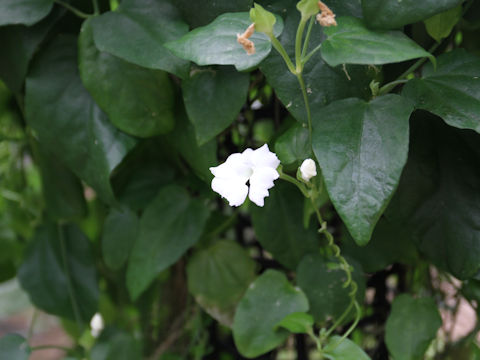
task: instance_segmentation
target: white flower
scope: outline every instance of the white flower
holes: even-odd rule
[[[302,175],[303,180],[307,181],[307,182],[313,177],[317,175],[316,166],[315,162],[311,158],[304,160],[300,167],[301,177]]]
[[[212,189],[223,197],[226,198],[231,206],[240,206],[245,200],[248,194],[251,201],[260,206],[264,206],[264,198],[269,195],[268,189],[272,188],[275,185],[273,181],[279,178],[279,174],[276,170],[280,162],[276,155],[269,150],[267,143],[261,147],[255,150],[248,148],[244,152],[231,154],[224,163],[216,167],[211,167],[210,170],[215,177],[211,182]],[[246,184],[249,180],[250,189]]]
[[[104,323],[103,318],[100,313],[96,313],[92,318],[90,323],[91,331],[92,336],[95,337],[95,338],[99,336],[104,327]]]

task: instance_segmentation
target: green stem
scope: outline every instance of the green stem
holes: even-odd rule
[[[52,349],[56,349],[61,350],[67,352],[71,351],[72,349],[66,347],[55,345],[44,345],[40,346],[30,347],[31,351],[35,351]]]
[[[321,49],[322,43],[321,43],[315,47],[307,56],[303,58],[302,63],[304,66],[314,54]]]
[[[390,92],[392,90],[398,85],[401,84],[408,82],[408,80],[406,79],[399,79],[386,84],[379,89],[378,94],[379,95],[383,95]]]
[[[416,70],[425,63],[428,59],[429,58],[425,57],[418,60],[411,66],[400,75],[398,76],[396,80],[389,83],[381,87],[379,91],[379,95],[383,95],[391,91],[397,85],[406,82],[405,79],[408,75]],[[440,45],[442,43],[436,43],[427,51],[430,53],[434,52]]]
[[[332,351],[338,347],[353,331],[356,327],[357,326],[360,319],[361,314],[361,310],[359,305],[357,301],[355,301],[354,304],[356,311],[356,316],[354,321],[352,324],[349,328],[338,341],[332,347],[328,347],[328,351]]]
[[[71,276],[68,265],[66,247],[64,234],[63,229],[61,224],[57,224],[57,229],[60,242],[61,251],[61,255],[64,269],[66,276],[68,293],[71,301],[75,319],[78,327],[81,328],[81,318],[77,301],[76,300],[71,279]]]
[[[308,127],[309,137],[309,141],[310,149],[312,149],[312,123],[311,112],[308,99],[308,95],[306,89],[302,74],[298,73],[299,74],[296,74],[302,93],[304,101],[306,111],[307,115]]]
[[[297,186],[304,196],[308,198],[310,197],[310,195],[306,189],[303,183],[300,182],[300,181],[289,175],[284,173],[283,172],[281,169],[276,170],[279,172],[280,178]]]
[[[94,12],[94,15],[99,15],[100,13],[99,9],[98,0],[92,0]]]
[[[292,74],[296,75],[295,67],[294,66],[290,58],[286,52],[283,46],[279,41],[277,41],[279,40],[272,35],[270,37],[273,47],[277,50],[284,60],[289,70]]]
[[[301,60],[302,47],[302,43],[303,35],[307,20],[302,17],[299,23],[297,30],[295,44],[295,56],[296,74],[300,74],[302,73],[303,67]]]
[[[307,31],[301,55],[302,62],[302,66],[304,65],[303,60],[307,52],[311,34],[315,21],[315,17],[312,16],[310,19],[309,25]]]
[[[26,340],[27,340],[27,343],[29,343],[33,335],[34,329],[35,324],[38,317],[38,312],[36,308],[34,308],[33,311],[32,318],[29,327]]]
[[[68,10],[70,11],[77,16],[83,19],[86,19],[92,16],[92,15],[85,13],[81,11],[67,3],[61,0],[54,0],[54,2],[64,7]]]

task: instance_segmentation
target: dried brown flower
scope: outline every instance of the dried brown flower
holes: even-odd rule
[[[321,12],[322,13],[318,14],[316,18],[320,25],[326,27],[333,26],[337,26],[337,21],[336,23],[335,17],[336,15],[332,12],[330,8],[321,1],[318,1],[318,6]]]
[[[255,30],[255,24],[252,23],[245,31],[243,34],[237,34],[237,42],[242,45],[244,49],[247,53],[248,55],[252,55],[255,54],[255,47],[254,43],[250,40],[249,39],[253,34]]]

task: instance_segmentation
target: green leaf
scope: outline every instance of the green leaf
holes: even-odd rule
[[[458,6],[429,18],[424,21],[428,34],[438,42],[445,38],[449,36],[453,28],[457,23],[460,19],[462,15],[462,6],[460,5]]]
[[[135,140],[115,129],[97,106],[83,86],[77,72],[77,58],[75,38],[70,36],[60,36],[51,43],[39,56],[30,71],[26,85],[26,96],[25,105],[27,122],[35,131],[38,136],[39,141],[43,144],[76,174],[94,189],[105,202],[113,202],[114,197],[109,179],[110,174],[134,145]]]
[[[109,53],[132,63],[148,68],[168,71],[182,78],[187,75],[189,64],[175,56],[163,46],[166,42],[173,41],[188,32],[188,25],[183,22],[177,9],[167,0],[124,0],[117,10],[105,13],[92,20],[93,31],[95,44],[100,51]]]
[[[318,51],[306,64],[303,73],[312,114],[320,113],[322,108],[333,101],[349,97],[355,97],[367,99],[372,95],[368,86],[376,72],[373,67],[353,65],[346,65],[345,68],[341,67],[332,68],[324,62]],[[291,114],[300,122],[307,124],[307,117],[302,93],[296,76],[289,72],[283,59],[276,51],[272,51],[259,68],[265,75],[269,84],[274,88],[276,94]],[[294,39],[301,15],[292,7],[287,13],[284,30],[280,39],[288,54],[293,58],[294,54]],[[321,26],[314,26],[311,35],[312,47],[316,45],[323,36]]]
[[[268,270],[253,282],[240,302],[235,315],[233,327],[233,336],[237,348],[242,355],[249,358],[254,358],[275,348],[283,342],[289,336],[289,332],[283,329],[275,329],[276,325],[289,314],[299,312],[306,312],[309,306],[307,298],[300,290],[293,287],[284,274],[274,270]]]
[[[230,12],[244,12],[249,10],[253,3],[253,0],[230,0],[224,1],[198,0],[194,1],[188,0],[176,0],[175,2],[189,24],[193,27],[203,26],[208,24],[214,20],[217,17],[222,14]]]
[[[447,126],[438,118],[426,112],[416,112],[412,119],[411,140],[408,163],[403,172],[399,186],[385,215],[390,221],[411,232],[412,236],[420,250],[437,266],[450,272],[459,279],[467,279],[477,274],[480,269],[480,230],[476,225],[480,216],[480,135],[470,130],[460,130]]]
[[[256,31],[249,39],[255,43],[256,53],[252,55],[248,55],[239,43],[237,43],[237,34],[242,34],[251,23],[251,21],[248,13],[227,13],[220,16],[208,25],[194,30],[190,32],[179,40],[166,44],[166,47],[179,57],[192,61],[199,65],[234,65],[237,70],[241,71],[250,69],[256,66],[270,53],[272,45],[268,37],[264,34]],[[283,21],[278,17],[274,31],[276,37],[283,31]]]
[[[129,155],[122,164],[115,172],[112,178],[112,184],[116,195],[120,203],[124,204],[134,211],[143,210],[155,196],[160,188],[172,182],[175,177],[175,172],[172,166],[170,151],[171,151],[161,137],[142,141]]]
[[[336,66],[342,64],[378,64],[395,63],[417,58],[428,57],[433,61],[435,60],[433,56],[401,32],[393,31],[371,30],[367,28],[362,20],[351,17],[341,17],[337,19],[338,26],[326,27],[324,31],[328,38],[322,42],[321,54],[324,60],[331,66]]]
[[[401,26],[427,19],[435,14],[443,12],[456,6],[462,3],[464,0],[423,0],[420,2],[416,0],[362,0],[362,4],[365,21],[368,26],[373,28],[392,29],[400,28]]]
[[[132,247],[137,237],[138,227],[138,218],[136,214],[127,207],[121,208],[112,208],[105,220],[102,238],[102,251],[103,257],[107,266],[114,270],[118,270],[126,263]]]
[[[146,69],[134,64],[129,63],[105,52],[101,52],[94,46],[91,20],[86,20],[82,26],[79,39],[79,65],[80,75],[85,86],[97,103],[108,115],[112,123],[121,130],[129,134],[140,137],[148,137],[166,133],[172,130],[174,126],[174,98],[173,89],[167,73],[162,71]]]
[[[91,350],[90,355],[90,360],[125,360],[142,359],[142,353],[140,343],[131,335],[126,333],[118,332],[105,338],[102,333],[99,341],[95,344]]]
[[[424,358],[424,354],[430,343],[436,336],[437,331],[443,323],[433,298],[414,298],[409,295],[403,294],[395,298],[391,311],[386,323],[386,330],[385,339],[388,350],[395,360],[419,360]]]
[[[46,17],[52,8],[54,0],[2,0],[0,3],[0,26],[16,24],[32,25],[39,21],[43,18]]]
[[[165,141],[170,144],[172,148],[176,149],[193,170],[198,177],[207,182],[210,182],[213,177],[209,169],[211,167],[217,165],[217,144],[214,139],[202,145],[198,145],[194,127],[188,120],[187,116],[182,108],[176,115],[176,124],[173,133],[165,137]]]
[[[314,254],[309,254],[304,257],[297,268],[297,283],[307,296],[310,303],[310,312],[314,317],[317,322],[323,322],[330,317],[337,318],[341,316],[351,303],[349,295],[351,288],[344,288],[343,286],[346,280],[346,275],[334,258],[328,259],[323,258],[319,253]],[[349,263],[353,266],[352,278],[356,281],[358,288],[356,296],[357,301],[362,302],[365,294],[365,279],[360,265],[356,262],[348,259]],[[352,309],[350,316],[354,313]]]
[[[265,206],[261,208],[254,206],[250,208],[253,225],[258,240],[264,249],[271,253],[275,259],[290,269],[295,269],[297,265],[306,253],[317,251],[319,247],[319,236],[314,226],[305,229],[303,225],[303,210],[304,198],[300,191],[294,186],[283,182],[277,181],[274,188],[270,189],[270,195],[265,201]]]
[[[89,241],[81,231],[75,225],[60,226],[49,224],[37,228],[23,263],[17,273],[22,287],[28,294],[33,304],[46,312],[73,320],[77,320],[88,323],[93,315],[97,310],[99,294],[96,271]]]
[[[19,335],[15,334],[7,334],[0,338],[0,358],[8,360],[28,360],[30,349],[26,340],[26,339]]]
[[[296,161],[301,161],[310,157],[311,157],[311,150],[309,144],[309,130],[300,124],[295,124],[278,138],[275,144],[275,151],[282,164],[290,164]]]
[[[337,345],[341,338],[340,336],[332,336],[325,347],[325,353],[331,356],[335,360],[370,360],[370,357],[356,344],[352,341],[347,338],[342,341],[337,347]],[[333,346],[334,350],[330,350]]]
[[[356,99],[347,99],[332,103],[313,119],[313,149],[322,171],[329,196],[352,236],[360,246],[368,243],[376,223],[385,209],[397,186],[403,168],[406,162],[408,150],[409,118],[412,108],[411,103],[396,95],[387,95],[375,99],[369,103]]]
[[[249,84],[249,78],[248,74],[241,73],[229,68],[223,67],[218,68],[200,69],[192,74],[190,78],[182,82],[182,91],[185,105],[188,116],[195,128],[196,138],[199,145],[203,144],[210,140],[224,130],[235,120],[246,100]]]
[[[53,155],[42,146],[37,144],[36,148],[35,159],[40,169],[42,180],[42,191],[45,199],[46,209],[52,219],[64,220],[84,217],[87,213],[87,209],[85,199],[83,193],[84,190],[80,181],[70,170]]]
[[[172,185],[162,188],[155,198],[145,210],[140,220],[139,234],[134,246],[129,260],[127,274],[127,287],[131,296],[135,300],[150,284],[158,274],[173,264],[192,246],[197,242],[200,237],[209,214],[207,209],[200,199],[191,199],[189,195],[183,188],[176,185]]]
[[[196,252],[187,265],[188,287],[190,292],[206,312],[223,324],[227,326],[232,326],[235,309],[237,304],[255,277],[255,263],[241,246],[231,241],[220,241],[206,249]]]
[[[10,89],[13,93],[20,93],[25,79],[30,61],[38,47],[61,15],[60,11],[55,12],[36,25],[29,27],[21,25],[8,26],[0,27],[0,42],[2,45],[2,56],[0,56],[0,77]]]
[[[417,108],[427,110],[443,118],[446,123],[452,126],[463,129],[470,129],[480,132],[480,124],[478,117],[480,110],[480,58],[461,50],[456,50],[439,56],[436,72],[429,63],[424,68],[421,79],[414,79],[408,82],[402,91],[402,95],[414,101]]]
[[[276,16],[270,12],[257,3],[255,3],[253,8],[250,10],[249,15],[251,20],[255,25],[255,31],[261,32],[267,34],[269,37],[273,35],[274,30],[274,26],[276,22]]]
[[[371,241],[365,246],[358,246],[347,231],[342,238],[342,253],[357,260],[362,266],[365,272],[372,273],[379,271],[396,262],[404,264],[414,264],[417,257],[417,251],[410,232],[402,226],[391,222],[383,216],[377,224],[372,235]]]
[[[307,333],[311,331],[314,324],[314,320],[312,316],[306,313],[302,312],[296,312],[288,315],[278,323],[277,322],[277,327],[282,327],[286,329],[292,333]]]

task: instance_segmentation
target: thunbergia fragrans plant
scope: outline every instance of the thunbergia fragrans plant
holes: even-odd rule
[[[480,245],[480,2],[473,0],[324,0],[41,0],[0,0],[0,359],[22,360],[56,351],[58,360],[188,360],[193,359],[360,360],[479,359]],[[46,336],[47,330],[62,336]]]

